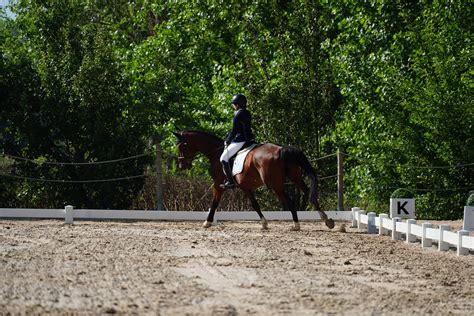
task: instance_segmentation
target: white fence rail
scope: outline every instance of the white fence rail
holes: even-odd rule
[[[180,211],[156,211],[124,210],[103,210],[75,209],[71,206],[66,206],[65,209],[26,209],[0,208],[0,218],[23,218],[64,219],[66,223],[73,223],[75,219],[88,220],[146,220],[179,221],[204,221],[207,216],[207,212]],[[256,212],[250,211],[243,211],[241,212],[216,212],[214,217],[215,221],[241,220],[246,221],[260,220]],[[264,212],[266,220],[291,220],[291,212],[276,211],[274,212]],[[350,221],[352,215],[350,211],[328,211],[326,215],[336,220],[341,220]],[[320,220],[319,212],[311,211],[298,212],[298,216],[300,220],[305,221]]]
[[[445,251],[452,247],[456,247],[458,255],[468,255],[470,250],[474,250],[474,237],[470,236],[468,230],[461,230],[456,233],[449,231],[449,225],[442,225],[437,229],[432,228],[432,224],[428,223],[417,225],[415,220],[410,219],[404,222],[399,218],[389,218],[387,214],[381,214],[377,217],[375,213],[366,213],[355,206],[351,211],[327,211],[327,215],[335,220],[352,221],[352,226],[361,229],[367,229],[367,232],[372,234],[377,233],[381,235],[391,235],[392,239],[397,240],[404,239],[408,244],[420,240],[423,248],[432,247],[433,241],[438,242],[438,251]],[[71,206],[66,206],[65,209],[26,209],[0,208],[0,218],[27,218],[62,219],[69,224],[76,220],[134,220],[179,221],[205,221],[208,212],[178,211],[103,210],[75,209]],[[241,212],[216,212],[214,221],[229,221],[233,220],[254,221],[260,220],[256,212],[248,211]],[[292,220],[289,212],[276,211],[278,212],[263,212],[267,220]],[[319,212],[306,211],[297,213],[301,221],[315,221],[320,220]]]
[[[420,240],[423,248],[432,247],[433,241],[438,242],[438,251],[446,251],[451,247],[457,247],[457,255],[465,255],[469,254],[469,250],[474,250],[474,237],[469,236],[469,231],[465,230],[461,230],[456,233],[449,231],[449,225],[443,224],[437,229],[432,228],[432,223],[423,223],[421,226],[416,224],[416,220],[408,219],[405,223],[399,217],[389,218],[387,214],[380,214],[377,218],[376,213],[368,213],[356,207],[352,207],[352,226],[361,229],[367,229],[368,234],[391,235],[393,240],[400,240],[403,238],[408,243],[412,243]]]

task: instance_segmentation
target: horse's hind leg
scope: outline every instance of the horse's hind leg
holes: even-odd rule
[[[278,187],[278,189],[274,189],[275,192],[283,206],[283,210],[286,211],[291,211],[292,216],[294,224],[292,228],[293,231],[298,231],[300,230],[300,226],[297,214],[297,211],[296,211],[292,201],[291,200],[286,194],[283,188],[279,189]]]
[[[328,217],[327,215],[322,209],[319,203],[317,198],[313,201],[312,202],[313,204],[320,215],[321,219],[324,220],[325,223],[327,227],[331,229],[334,228],[335,224],[335,223],[333,219]]]
[[[288,173],[288,176],[298,189],[303,192],[303,196],[301,202],[301,208],[303,208],[299,210],[303,210],[307,207],[309,199],[309,194],[310,190],[303,180],[303,178],[301,172],[299,168],[291,168]]]
[[[303,206],[306,206],[308,202],[310,189],[308,187],[304,182],[301,173],[296,170],[290,170],[288,175],[290,179],[294,182],[296,186],[302,190],[304,194],[303,199]],[[318,201],[317,190],[316,195],[312,203],[315,207],[321,218],[330,229],[334,228],[335,224],[333,219],[328,218],[327,214],[323,211]]]
[[[285,192],[284,186],[285,176],[286,176],[284,172],[278,173],[280,172],[274,172],[271,178],[269,175],[272,173],[268,172],[264,172],[264,169],[259,170],[261,177],[263,183],[271,190],[276,194],[282,205],[284,211],[291,211],[292,216],[294,224],[292,228],[293,231],[300,231],[300,226],[296,210],[291,200]],[[281,168],[279,169],[273,169],[276,170],[284,170]]]
[[[262,226],[262,230],[264,230],[268,229],[268,223],[264,216],[256,199],[255,196],[254,192],[251,190],[244,190],[245,195],[248,197],[251,203],[252,207],[257,213],[259,216],[260,217]]]

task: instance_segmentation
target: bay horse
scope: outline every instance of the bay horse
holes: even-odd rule
[[[295,231],[301,230],[296,210],[293,203],[284,190],[284,184],[287,177],[303,192],[303,206],[307,203],[308,197],[320,215],[330,229],[334,228],[334,220],[329,218],[321,208],[318,202],[317,185],[317,176],[316,172],[302,151],[293,147],[283,147],[269,143],[255,147],[249,152],[244,163],[243,171],[234,177],[236,185],[242,190],[250,201],[253,208],[259,215],[263,229],[268,229],[268,224],[255,197],[254,190],[265,185],[277,195],[285,211],[291,211],[294,225],[291,229]],[[210,173],[213,180],[213,200],[206,220],[203,225],[204,229],[211,227],[214,220],[214,215],[224,191],[220,185],[224,182],[225,177],[220,160],[224,147],[224,141],[210,133],[199,131],[183,131],[179,133],[172,133],[177,137],[178,161],[178,168],[184,170],[191,168],[194,157],[200,152],[210,160]],[[303,171],[311,178],[311,189],[304,182],[302,176]]]

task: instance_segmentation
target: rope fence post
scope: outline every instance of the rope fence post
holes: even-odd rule
[[[157,134],[152,137],[152,142],[154,146],[155,144],[156,155],[155,164],[157,180],[156,181],[156,197],[157,199],[156,210],[164,210],[163,197],[163,183],[162,160],[162,151],[160,142],[161,140],[160,136]]]
[[[337,211],[344,211],[343,198],[343,186],[344,188],[343,181],[343,176],[344,172],[343,163],[343,154],[340,148],[338,148],[337,151],[337,184],[338,198]]]

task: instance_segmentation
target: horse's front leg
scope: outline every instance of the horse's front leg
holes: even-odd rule
[[[261,221],[262,226],[262,230],[264,230],[268,229],[268,223],[263,214],[261,211],[260,207],[255,197],[255,195],[253,191],[249,189],[250,190],[244,190],[245,195],[248,197],[251,203],[252,207],[257,213],[258,214]]]
[[[213,188],[213,198],[211,207],[209,210],[207,218],[203,225],[204,228],[208,228],[212,226],[214,219],[215,212],[218,206],[221,199],[223,193],[223,189],[218,186],[220,185],[214,185]]]

